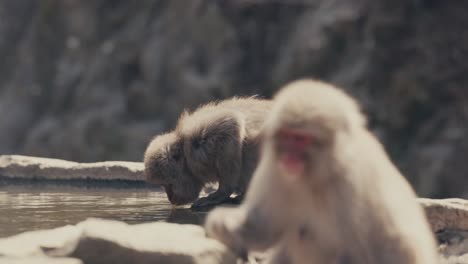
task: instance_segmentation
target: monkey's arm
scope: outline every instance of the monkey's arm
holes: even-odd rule
[[[227,202],[231,199],[230,196],[234,191],[238,183],[240,175],[240,162],[241,158],[240,149],[238,146],[233,146],[238,148],[225,156],[220,158],[217,162],[217,167],[219,181],[219,185],[218,190],[210,194],[206,197],[200,198],[193,203],[192,208],[197,209],[204,207],[208,207],[218,205]]]
[[[205,197],[200,198],[195,201],[190,208],[195,209],[200,209],[205,207],[209,207],[221,204],[230,200],[230,196],[233,192],[231,188],[228,186],[224,186],[222,189],[221,185],[220,185],[219,189]]]
[[[279,226],[272,223],[275,219],[269,219],[267,215],[263,214],[265,212],[260,208],[249,208],[242,206],[238,208],[215,208],[208,216],[205,223],[205,228],[208,236],[212,237],[222,242],[239,255],[246,255],[248,250],[256,250],[263,251],[273,246],[278,240],[282,233],[282,229],[276,228]]]
[[[282,188],[282,182],[272,178],[273,174],[271,163],[269,158],[262,160],[258,167],[253,177],[246,195],[245,199],[240,207],[234,208],[217,208],[210,212],[205,221],[205,227],[207,235],[221,241],[240,255],[244,255],[249,250],[254,250],[263,251],[275,245],[283,235],[291,220],[291,206],[290,201],[281,196],[277,197],[271,194],[276,193],[281,194],[284,192]]]
[[[199,199],[193,203],[192,208],[197,208],[211,206],[220,204],[229,200],[232,193],[234,193],[240,182],[242,163],[242,154],[244,131],[241,119],[234,116],[228,115],[221,121],[211,128],[211,133],[204,148],[211,150],[205,153],[209,153],[214,149],[214,168],[219,185],[218,190],[203,198]]]

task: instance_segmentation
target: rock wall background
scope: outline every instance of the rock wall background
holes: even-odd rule
[[[183,108],[192,108],[200,103],[231,96],[259,94],[268,97],[284,83],[300,77],[317,77],[342,86],[359,99],[370,118],[370,126],[384,143],[392,158],[404,172],[422,196],[439,198],[456,196],[468,198],[468,129],[466,123],[468,119],[468,1],[404,0],[179,0],[144,0],[134,1],[112,0],[81,1],[77,0],[5,0],[0,3],[0,153],[34,155],[81,161],[122,160],[139,161],[148,142],[153,135],[172,127]]]

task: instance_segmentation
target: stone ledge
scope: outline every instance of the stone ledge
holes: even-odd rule
[[[12,179],[33,179],[56,180],[116,180],[135,181],[144,182],[144,164],[139,162],[111,161],[91,163],[81,163],[62,160],[58,159],[44,158],[15,155],[0,155],[0,176]]]
[[[197,226],[162,223],[152,223],[136,225],[128,225],[122,222],[91,219],[73,226],[67,226],[51,230],[28,232],[0,240],[0,263],[62,263],[66,264],[91,263],[151,263],[161,261],[165,263],[235,263],[235,258],[224,246],[215,241],[205,237],[203,229]],[[111,161],[92,163],[80,163],[56,159],[11,155],[0,155],[0,176],[12,179],[36,179],[69,181],[78,180],[89,180],[108,181],[119,180],[135,182],[144,182],[143,163],[133,162]],[[418,200],[424,209],[432,229],[440,242],[439,251],[447,263],[468,263],[468,200],[458,199],[433,199],[419,198]]]
[[[78,259],[72,258],[60,258],[38,257],[20,258],[0,257],[0,264],[83,264],[83,262]]]
[[[200,263],[236,263],[236,259],[229,250],[217,241],[207,238],[202,227],[191,225],[185,225],[165,223],[160,222],[134,225],[130,225],[117,221],[94,219],[89,219],[74,226],[66,226],[50,230],[32,231],[6,238],[0,239],[0,263],[28,263],[74,264],[85,263],[89,264],[98,263]],[[420,198],[419,200],[425,210],[439,244],[439,253],[443,264],[458,263],[468,263],[468,227],[467,223],[468,201],[460,199],[447,199],[437,200]]]
[[[468,231],[468,200],[460,199],[456,198],[448,199],[436,199],[418,198],[419,201],[425,210],[426,214],[431,225],[433,231],[437,232],[445,230],[463,230]]]
[[[15,260],[19,263],[34,263],[27,260],[41,259],[46,263],[85,263],[89,264],[98,263],[113,263],[117,264],[132,263],[165,263],[169,264],[184,263],[199,264],[236,263],[236,257],[222,244],[215,240],[207,238],[202,227],[193,225],[183,225],[159,222],[134,225],[129,225],[122,222],[98,219],[89,219],[76,225],[61,227],[56,229],[28,232],[0,240],[0,261]]]

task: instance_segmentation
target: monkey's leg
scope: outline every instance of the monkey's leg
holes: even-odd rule
[[[197,209],[206,207],[210,207],[221,204],[227,202],[231,199],[230,195],[234,193],[238,182],[240,177],[240,164],[237,162],[228,162],[227,159],[222,159],[217,162],[218,166],[217,172],[218,170],[219,185],[218,190],[210,194],[206,197],[200,198],[193,203],[192,209]],[[231,156],[233,160],[240,160],[240,149],[237,149],[234,154],[227,156]]]

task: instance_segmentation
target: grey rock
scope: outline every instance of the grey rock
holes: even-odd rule
[[[468,200],[460,199],[452,198],[454,199],[431,199],[419,198],[419,201],[425,210],[427,216],[433,231],[437,233],[437,232],[445,230],[463,230],[468,231]]]
[[[159,222],[135,225],[129,225],[122,222],[97,219],[89,219],[74,226],[67,226],[51,230],[36,231],[28,232],[0,240],[0,256],[7,258],[25,259],[25,261],[32,258],[60,258],[69,257],[80,260],[85,264],[102,263],[169,263],[211,264],[220,263],[236,263],[236,257],[222,244],[206,237],[202,227],[193,225],[182,225]]]
[[[0,176],[9,178],[20,179],[35,179],[58,180],[84,180],[88,179],[97,180],[117,180],[140,181],[144,181],[144,167],[143,163],[136,162],[110,161],[91,163],[80,163],[56,159],[33,157],[14,155],[0,155]]]
[[[0,264],[83,264],[83,262],[78,259],[72,258],[63,258],[41,257],[28,257],[24,258],[0,257]]]
[[[464,264],[468,263],[468,231],[454,230],[446,230],[437,233],[437,237],[439,241],[439,251],[443,264]]]
[[[116,221],[96,219],[89,219],[76,225],[71,225],[49,230],[32,231],[6,238],[0,239],[0,263],[21,263],[73,264],[84,263],[88,264],[99,263],[201,263],[239,263],[235,256],[223,245],[216,241],[206,237],[203,228],[199,226],[164,223],[160,222],[134,225]],[[468,208],[468,201],[460,199],[444,199],[440,200],[424,199],[418,199],[426,212],[430,223],[439,242],[439,250],[442,264],[461,264],[468,263],[468,227],[466,223]],[[267,255],[257,252],[249,256],[249,263],[261,263]]]

